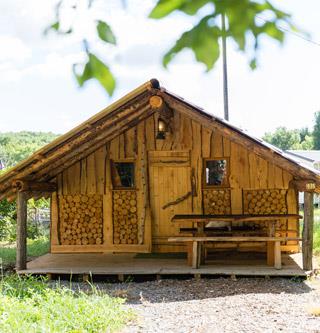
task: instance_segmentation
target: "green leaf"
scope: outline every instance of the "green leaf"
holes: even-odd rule
[[[56,22],[52,24],[45,29],[43,33],[46,35],[50,32],[48,31],[55,30],[57,32],[59,32],[60,25],[59,21],[56,21]]]
[[[157,4],[153,9],[149,15],[150,18],[159,19],[164,17],[176,10],[180,10],[189,15],[193,15],[197,13],[199,9],[205,5],[210,2],[213,2],[210,0],[159,0]]]
[[[85,65],[82,73],[80,74],[77,73],[76,69],[77,65],[75,63],[73,66],[73,72],[76,79],[80,87],[82,87],[85,82],[90,79],[94,77],[93,76],[91,69],[90,62],[88,61]]]
[[[153,9],[149,15],[149,17],[155,19],[159,19],[164,17],[168,15],[175,10],[179,9],[180,7],[186,0],[159,0],[157,4]]]
[[[116,44],[116,40],[115,36],[112,31],[111,28],[106,22],[102,21],[98,20],[100,21],[97,21],[97,30],[99,38],[105,42],[108,43],[115,45]]]
[[[84,69],[80,75],[77,71],[77,64],[73,64],[73,72],[76,79],[80,87],[82,87],[86,81],[94,78],[102,85],[104,89],[108,92],[109,96],[112,96],[116,84],[115,79],[108,66],[95,55],[89,52],[88,55],[88,60],[84,67]]]
[[[197,1],[191,0],[186,0],[184,3],[179,9],[180,10],[189,15],[195,15],[198,11],[201,8],[208,3],[212,3],[212,1],[210,0],[195,0]]]
[[[218,59],[220,54],[219,39],[221,32],[219,28],[215,26],[209,26],[208,21],[212,16],[208,16],[201,20],[199,24],[192,29],[182,34],[182,35],[173,47],[167,52],[163,58],[163,64],[166,68],[170,61],[174,58],[176,54],[187,48],[191,49],[195,55],[197,61],[201,62],[205,64],[208,70],[212,69],[215,63]]]
[[[257,67],[257,60],[258,59],[254,58],[250,61],[249,65],[252,70],[255,70]]]
[[[111,97],[113,93],[116,85],[115,79],[108,66],[93,54],[91,52],[89,55],[89,59],[91,74],[95,77],[108,93]]]
[[[262,31],[271,37],[278,40],[279,42],[283,42],[284,38],[284,32],[279,29],[278,28],[274,22],[267,22],[263,25],[262,29],[263,27]]]

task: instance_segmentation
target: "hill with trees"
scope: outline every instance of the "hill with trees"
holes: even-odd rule
[[[262,139],[283,150],[320,150],[320,111],[315,113],[315,119],[312,131],[306,127],[299,129],[294,129],[292,130],[285,127],[279,127],[273,132],[266,132]]]
[[[0,159],[2,167],[1,169],[5,169],[11,167],[15,165],[22,160],[29,156],[34,152],[43,146],[55,139],[59,135],[49,132],[38,132],[22,131],[20,132],[14,132],[0,133]]]

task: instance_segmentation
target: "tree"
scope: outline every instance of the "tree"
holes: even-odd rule
[[[23,132],[11,133],[0,133],[0,161],[4,164],[5,168],[12,167],[20,161],[31,155],[32,153],[46,144],[50,142],[58,136],[52,133],[34,132],[21,131]]]
[[[308,150],[313,149],[313,139],[311,134],[308,129],[304,128],[300,130],[296,129],[290,130],[285,127],[279,127],[272,133],[269,132],[264,135],[263,139],[266,141],[283,150],[290,150],[288,149],[297,150]]]
[[[257,62],[257,52],[259,48],[261,36],[265,36],[283,43],[285,35],[284,31],[291,29],[296,30],[288,13],[281,11],[266,0],[243,0],[239,1],[231,0],[158,0],[155,6],[149,15],[150,19],[161,19],[175,12],[183,13],[198,20],[191,29],[186,31],[177,39],[175,44],[165,54],[163,58],[163,64],[166,68],[177,54],[185,49],[190,49],[194,54],[197,61],[203,63],[208,71],[213,68],[220,55],[219,39],[224,35],[235,42],[239,49],[248,55],[251,68],[255,69]],[[89,80],[96,79],[111,97],[116,85],[116,80],[108,64],[97,56],[95,49],[96,40],[90,41],[83,39],[83,48],[86,54],[86,59],[83,64],[73,64],[73,73],[80,87]],[[60,35],[73,34],[77,28],[75,20],[69,23],[63,20],[64,12],[74,12],[75,18],[78,9],[77,4],[66,0],[60,0],[56,6],[55,15],[55,20],[44,32],[54,31]],[[92,24],[95,28],[97,38],[107,47],[115,47],[117,40],[110,25],[101,19],[93,19]],[[97,2],[101,2],[104,0],[86,0],[88,13],[93,15],[93,8]],[[227,32],[221,29],[220,18],[224,14],[228,25]],[[264,19],[265,13],[269,19]]]
[[[319,111],[315,113],[315,122],[313,130],[313,131],[314,149],[319,150],[320,150],[320,111]]]

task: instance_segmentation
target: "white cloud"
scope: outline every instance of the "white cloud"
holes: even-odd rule
[[[30,58],[32,54],[31,48],[25,44],[22,40],[16,37],[3,35],[1,36],[0,34],[0,43],[1,47],[0,58],[0,64],[5,61],[8,62],[8,61],[16,63],[22,63],[26,60]]]

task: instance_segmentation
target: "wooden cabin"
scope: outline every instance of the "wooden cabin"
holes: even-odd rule
[[[74,129],[38,151],[0,177],[0,198],[17,199],[18,216],[17,237],[17,270],[26,269],[26,201],[30,198],[51,197],[51,254],[102,253],[175,253],[188,252],[189,242],[179,241],[179,237],[193,237],[197,229],[192,219],[174,220],[175,216],[207,216],[206,227],[213,236],[221,236],[225,231],[229,238],[234,236],[233,229],[239,236],[260,235],[267,230],[267,222],[239,218],[230,223],[216,216],[268,216],[272,220],[274,216],[284,215],[275,224],[274,237],[284,237],[280,242],[282,253],[294,253],[299,251],[298,191],[305,191],[305,215],[303,241],[304,269],[311,270],[313,208],[312,203],[313,192],[319,190],[320,176],[316,170],[303,166],[280,150],[254,137],[225,121],[208,113],[161,87],[157,80],[152,79],[122,98]],[[221,251],[266,252],[268,242],[244,240],[238,241],[205,242],[205,253]]]

